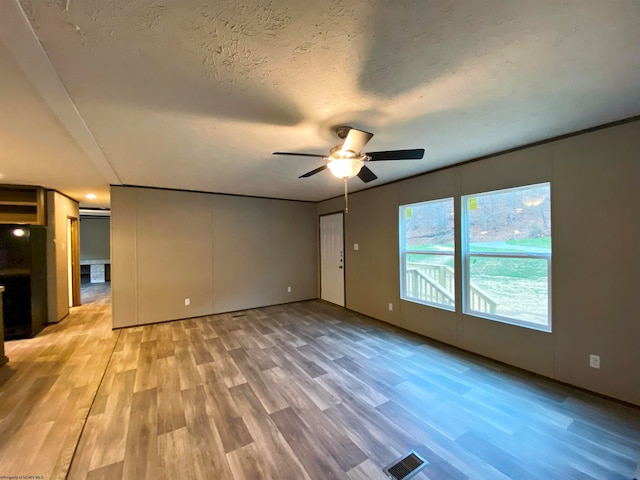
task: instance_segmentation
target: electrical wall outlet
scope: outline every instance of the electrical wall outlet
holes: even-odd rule
[[[391,303],[389,303],[388,306],[389,311],[393,311],[393,304]]]
[[[292,289],[292,287],[290,286],[288,286],[287,291],[289,293],[291,293]]]
[[[590,354],[589,359],[590,367],[593,368],[599,369],[600,367],[600,355]]]
[[[184,300],[184,304],[185,306],[189,306],[190,304],[190,298],[185,298]]]

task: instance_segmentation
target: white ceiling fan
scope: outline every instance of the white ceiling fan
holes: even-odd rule
[[[364,183],[368,183],[378,178],[364,163],[374,161],[418,160],[423,158],[425,150],[421,149],[398,150],[371,152],[362,152],[363,147],[372,139],[374,134],[347,126],[339,126],[334,129],[335,133],[345,141],[331,148],[329,155],[285,152],[274,152],[275,155],[301,156],[323,158],[327,163],[298,177],[306,178],[314,175],[328,168],[334,176],[344,180],[345,202],[345,212],[348,212],[348,203],[347,180],[357,175]]]
[[[371,152],[362,152],[363,147],[372,139],[374,134],[347,126],[341,126],[334,129],[336,134],[345,141],[331,148],[329,155],[285,152],[274,152],[274,155],[281,155],[315,157],[326,159],[327,163],[298,177],[301,178],[309,177],[328,168],[337,178],[344,179],[352,178],[357,175],[363,182],[368,183],[378,178],[364,163],[374,161],[418,160],[423,158],[425,149],[398,150]]]

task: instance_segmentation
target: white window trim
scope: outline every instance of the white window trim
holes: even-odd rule
[[[453,258],[455,266],[455,237],[456,231],[454,222],[454,246],[450,251],[410,250],[406,250],[406,218],[405,209],[429,203],[450,200],[454,202],[454,210],[455,208],[455,197],[451,196],[402,205],[399,206],[398,215],[401,220],[399,223],[400,255],[400,299],[403,300],[444,310],[455,312],[458,301],[457,293],[454,289],[454,304],[450,306],[445,304],[427,301],[408,296],[406,292],[406,274],[407,256],[412,254],[425,255],[434,255],[449,256]],[[454,267],[454,286],[456,273]]]
[[[552,278],[551,263],[552,253],[533,253],[521,254],[510,252],[478,252],[474,253],[469,251],[469,229],[467,224],[468,212],[468,203],[466,199],[473,196],[477,197],[497,192],[522,189],[539,185],[550,185],[550,181],[538,184],[526,185],[519,187],[500,189],[474,194],[460,195],[461,213],[461,239],[462,293],[462,313],[468,315],[540,331],[547,333],[552,333]],[[484,312],[475,311],[470,309],[470,267],[469,263],[472,256],[487,257],[530,258],[546,258],[547,262],[547,325],[527,321]]]

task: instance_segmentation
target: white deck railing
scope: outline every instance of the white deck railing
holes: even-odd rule
[[[454,271],[450,267],[442,265],[436,265],[408,262],[406,266],[406,290],[407,296],[419,300],[451,306],[455,305],[454,293],[455,287]],[[470,285],[470,296],[471,310],[489,313],[496,313],[497,303],[487,294],[477,287]]]

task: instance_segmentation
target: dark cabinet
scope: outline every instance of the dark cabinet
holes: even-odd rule
[[[11,185],[0,185],[0,223],[5,224],[13,224],[20,223],[38,225],[46,225],[45,210],[45,191],[42,187]]]
[[[4,290],[4,286],[0,285],[0,367],[7,363],[8,359],[4,353],[4,338],[3,317],[3,311],[1,302],[3,295]]]
[[[13,225],[0,225],[0,284],[6,288],[2,295],[5,339],[25,338],[34,336],[42,330],[47,321],[46,248],[46,226],[18,225]]]

